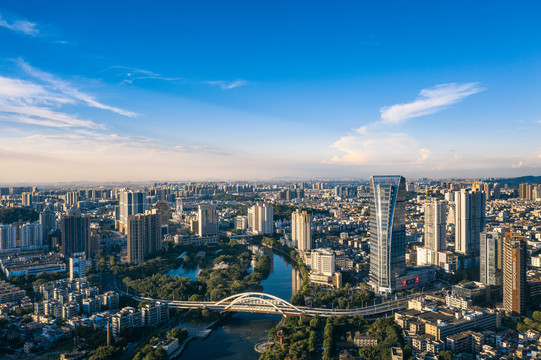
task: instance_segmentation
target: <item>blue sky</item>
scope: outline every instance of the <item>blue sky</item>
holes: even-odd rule
[[[541,4],[534,1],[514,3],[499,1],[410,2],[310,1],[178,1],[132,2],[128,5],[106,1],[77,2],[2,1],[0,9],[0,182],[30,182],[91,180],[267,179],[277,177],[318,178],[363,178],[378,173],[399,173],[409,177],[463,177],[538,175],[541,162]]]

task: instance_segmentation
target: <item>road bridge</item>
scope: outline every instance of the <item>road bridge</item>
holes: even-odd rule
[[[317,308],[302,306],[296,306],[280,298],[273,295],[257,292],[246,292],[231,296],[219,301],[179,301],[145,298],[137,298],[141,301],[164,301],[168,303],[170,307],[184,309],[206,309],[211,311],[230,312],[264,313],[269,314],[276,314],[286,316],[298,316],[302,315],[313,316],[318,315],[322,317],[339,316],[345,315],[347,316],[362,315],[367,317],[387,314],[399,310],[404,309],[408,300],[420,296],[418,295],[411,295],[394,301],[353,309],[337,309]]]

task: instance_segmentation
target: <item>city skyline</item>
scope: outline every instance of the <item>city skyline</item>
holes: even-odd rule
[[[375,4],[306,2],[291,4],[284,2],[249,4],[244,2],[151,5],[136,1],[130,7],[98,1],[86,5],[7,1],[0,8],[0,151],[1,183],[75,181],[135,181],[192,179],[257,180],[281,178],[368,178],[371,174],[399,173],[407,177],[508,177],[536,174],[541,163],[541,109],[535,95],[541,81],[538,69],[540,3],[514,8],[503,2],[436,4],[425,2],[414,7],[396,2],[392,6]]]

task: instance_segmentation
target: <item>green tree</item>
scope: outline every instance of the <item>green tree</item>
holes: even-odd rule
[[[445,350],[438,353],[438,359],[441,360],[452,360],[454,356],[454,353],[450,350]]]
[[[112,360],[114,359],[122,353],[122,350],[118,348],[111,346],[101,346],[96,349],[92,351],[89,360]]]
[[[186,329],[175,328],[167,332],[167,339],[171,339],[176,338],[181,342],[188,336],[188,333]]]

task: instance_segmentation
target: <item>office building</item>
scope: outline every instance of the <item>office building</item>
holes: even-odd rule
[[[82,257],[70,257],[69,262],[69,276],[72,281],[77,278],[82,278],[86,277],[86,262],[85,257],[81,256]]]
[[[72,257],[74,254],[83,253],[89,254],[90,244],[90,219],[88,216],[76,215],[64,215],[61,220],[61,234],[62,238],[61,245],[61,253],[66,257]]]
[[[42,237],[44,242],[46,242],[48,234],[52,231],[56,230],[57,226],[56,219],[56,214],[53,212],[48,208],[47,208],[42,212],[40,213],[39,218],[39,222],[42,228]]]
[[[144,262],[145,257],[161,248],[161,228],[159,224],[159,216],[148,211],[147,213],[128,216],[127,239],[127,245],[128,263],[139,263]]]
[[[16,228],[12,225],[4,224],[0,224],[0,249],[7,249],[16,248],[17,246],[17,237]]]
[[[526,309],[527,285],[526,273],[527,263],[527,242],[525,238],[515,233],[508,232],[504,234],[503,245],[503,304],[507,313],[513,316],[517,316],[523,314]]]
[[[447,223],[446,218],[446,201],[433,199],[435,200],[429,201],[425,204],[425,247],[434,251],[442,251],[446,249],[446,227]]]
[[[119,224],[118,229],[124,232],[128,224],[128,218],[130,215],[143,214],[147,209],[147,198],[145,192],[138,192],[127,190],[121,190],[119,194],[119,205],[118,210],[119,214],[118,216]]]
[[[496,285],[494,286],[502,285],[502,258],[503,253],[502,240],[500,233],[493,231],[485,231],[480,233],[480,282],[489,285]]]
[[[214,205],[207,204],[203,204],[198,206],[198,234],[200,237],[217,236],[219,232],[218,223],[218,216],[216,208]]]
[[[257,234],[272,234],[274,226],[273,207],[263,203],[264,204],[259,203],[248,209],[248,222],[253,231]]]
[[[455,212],[456,216],[455,227],[455,246],[457,252],[474,257],[480,256],[480,234],[484,229],[486,221],[485,215],[486,201],[485,193],[482,191],[468,191],[464,189],[455,193],[455,199],[456,205]]]
[[[311,215],[304,211],[299,211],[298,209],[292,213],[292,222],[291,226],[292,232],[292,241],[295,247],[300,251],[310,251],[312,248],[312,238],[311,219]]]
[[[405,178],[401,176],[373,176],[370,180],[370,282],[377,292],[388,292],[393,291],[396,285],[395,280],[405,273],[405,244],[406,240],[405,221]]]

